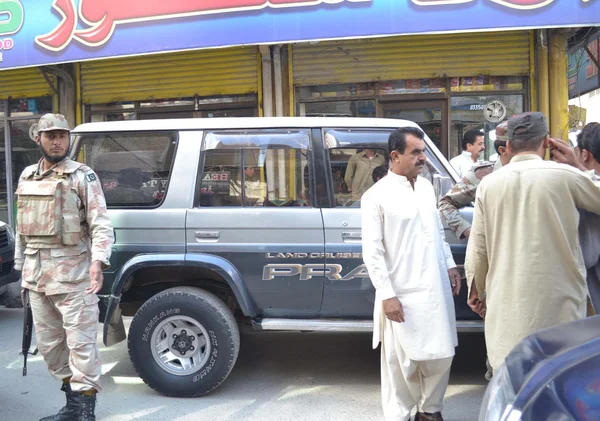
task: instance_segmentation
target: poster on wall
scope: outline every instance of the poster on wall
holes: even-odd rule
[[[585,26],[596,25],[600,14],[600,1],[594,0],[180,0],[176,1],[116,0],[1,0],[0,6],[0,70],[5,69],[162,52],[221,47],[367,37],[378,35],[394,35],[536,28]]]

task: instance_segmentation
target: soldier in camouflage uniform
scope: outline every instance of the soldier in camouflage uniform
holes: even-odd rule
[[[468,238],[470,233],[471,224],[463,218],[459,211],[460,208],[466,206],[474,201],[477,187],[482,179],[487,175],[496,170],[509,163],[512,158],[512,154],[508,150],[506,146],[508,139],[506,132],[507,122],[502,122],[496,128],[496,138],[494,145],[499,157],[498,161],[495,164],[491,162],[480,162],[461,179],[439,202],[438,208],[442,218],[459,239]]]
[[[22,271],[22,287],[29,290],[38,347],[51,373],[63,381],[62,390],[66,393],[67,403],[56,415],[43,418],[44,421],[95,420],[96,392],[100,390],[99,379],[101,372],[101,365],[97,343],[97,326],[99,313],[97,292],[101,289],[103,281],[102,271],[108,268],[114,238],[101,185],[96,175],[89,167],[67,158],[69,150],[69,125],[63,115],[46,114],[38,122],[36,140],[43,158],[36,164],[26,168],[21,175],[17,189],[18,201],[15,269]]]

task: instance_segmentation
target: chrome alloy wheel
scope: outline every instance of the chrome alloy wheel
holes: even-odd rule
[[[211,350],[211,346],[208,333],[204,327],[194,319],[184,316],[173,316],[164,320],[155,328],[151,338],[151,344],[152,354],[156,363],[164,370],[171,374],[185,376],[195,373],[205,365],[209,358]]]

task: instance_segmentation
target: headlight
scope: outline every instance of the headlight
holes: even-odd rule
[[[495,371],[492,379],[486,390],[480,412],[479,421],[519,421],[521,418],[521,412],[513,409],[513,405],[515,398],[515,392],[509,377],[508,371],[504,363],[499,370]]]

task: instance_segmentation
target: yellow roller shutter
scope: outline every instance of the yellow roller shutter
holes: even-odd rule
[[[164,54],[85,62],[81,63],[81,81],[83,102],[87,104],[98,104],[121,101],[145,100],[182,97],[237,94],[254,93],[258,91],[258,72],[257,47],[243,47]]]
[[[40,71],[36,68],[26,68],[24,69],[0,71],[0,99],[8,99],[8,97],[19,98],[36,97],[40,96],[53,95],[52,89]],[[50,79],[56,88],[56,78],[52,75],[48,75]]]
[[[530,38],[527,31],[408,36],[357,40],[330,41],[314,44],[297,44],[293,46],[293,77],[295,85],[312,85],[421,78],[487,75],[525,75],[529,73]]]

